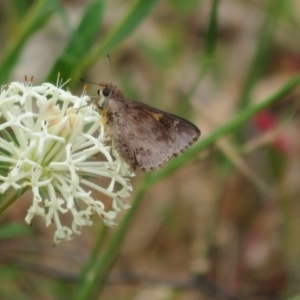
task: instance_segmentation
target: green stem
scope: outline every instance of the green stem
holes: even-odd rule
[[[188,161],[197,156],[200,151],[205,149],[213,144],[222,137],[240,128],[240,126],[260,111],[268,107],[277,101],[281,99],[295,88],[300,82],[300,75],[297,75],[273,95],[256,104],[250,106],[239,112],[228,122],[203,139],[196,145],[184,153],[179,158],[175,159],[164,168],[158,172],[146,175],[137,190],[132,202],[132,206],[113,235],[102,256],[95,261],[89,263],[89,268],[81,279],[76,299],[94,299],[104,286],[106,282],[113,264],[116,259],[125,236],[144,194],[156,183],[160,181],[178,169]]]
[[[25,189],[19,190],[15,190],[15,189],[11,187],[5,193],[0,195],[0,213],[1,213],[8,207],[13,203],[26,191]]]
[[[96,299],[95,293],[99,294],[103,288],[105,284],[111,268],[113,263],[117,256],[120,243],[123,239],[128,229],[140,203],[143,195],[149,188],[146,183],[146,179],[140,185],[137,190],[134,197],[131,207],[128,212],[125,216],[117,230],[116,230],[103,254],[100,258],[95,261],[93,256],[92,259],[88,264],[90,268],[84,270],[85,272],[84,276],[81,277],[81,281],[79,283],[79,288],[75,299]]]
[[[3,46],[5,46],[1,56],[0,69],[0,82],[3,83],[7,80],[20,55],[23,48],[25,44],[28,40],[31,35],[39,29],[48,19],[53,12],[57,8],[58,4],[56,0],[51,1],[49,0],[36,0],[33,4],[23,19],[18,29],[13,35],[10,35],[10,40]]]

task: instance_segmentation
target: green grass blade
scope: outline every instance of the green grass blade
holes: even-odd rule
[[[3,53],[0,64],[0,82],[1,84],[5,83],[8,79],[13,68],[17,62],[20,54],[24,46],[30,37],[39,29],[40,29],[49,18],[50,16],[58,6],[57,0],[37,0],[27,13],[23,20],[19,25],[18,29],[15,33],[10,36],[10,40],[8,41]]]
[[[11,187],[7,190],[6,190],[5,194],[0,194],[0,213],[1,213],[5,210],[17,200],[22,195],[26,192],[27,188],[19,189],[20,190],[15,190],[15,188]]]
[[[17,236],[27,236],[31,234],[31,231],[28,225],[20,224],[9,224],[7,225],[3,225],[0,229],[0,240],[9,238]]]
[[[21,21],[24,16],[25,15],[28,8],[29,3],[27,1],[11,0],[10,3],[10,4],[13,9],[14,18]]]
[[[76,71],[72,76],[72,84],[75,84],[86,70],[93,64],[97,61],[99,57],[104,56],[108,54],[116,47],[127,37],[132,33],[143,20],[151,11],[158,0],[138,0],[132,7],[122,20],[117,24],[107,37],[97,43],[83,61],[78,64]]]
[[[215,0],[212,2],[211,11],[209,25],[206,37],[205,55],[201,59],[199,64],[199,68],[197,73],[197,77],[186,98],[191,99],[198,87],[201,81],[206,74],[211,68],[214,62],[215,53],[216,51],[218,32],[217,33],[218,22],[217,9],[219,4],[219,0]],[[186,114],[191,114],[190,107],[190,101],[183,101],[178,111],[183,112]]]
[[[282,8],[286,1],[287,0],[270,0],[269,7],[267,10],[265,19],[261,27],[258,38],[258,42],[256,51],[251,65],[245,81],[244,86],[242,90],[239,102],[239,107],[242,108],[248,105],[251,95],[254,86],[261,76],[264,71],[264,69],[268,62],[268,56],[270,47],[277,27],[276,27],[279,17],[282,13]]]
[[[46,81],[51,82],[56,82],[58,72],[60,72],[62,78],[65,79],[71,78],[75,68],[77,68],[77,63],[81,61],[86,55],[90,50],[100,30],[102,23],[102,19],[104,7],[104,4],[102,0],[97,0],[90,4],[86,10],[84,15],[79,25],[73,34],[69,42],[62,55],[58,59],[53,66],[52,69],[47,77]]]
[[[212,4],[212,8],[210,18],[209,25],[206,38],[206,47],[205,49],[206,55],[211,56],[212,56],[215,54],[217,39],[217,29],[218,25],[217,18],[217,12],[218,4],[219,0],[213,0]]]

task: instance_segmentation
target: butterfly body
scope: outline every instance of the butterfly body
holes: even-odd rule
[[[146,172],[155,170],[160,168],[172,158],[177,156],[182,153],[198,139],[200,135],[200,131],[195,125],[184,119],[174,115],[159,110],[142,103],[125,98],[120,90],[116,87],[107,83],[101,83],[98,93],[100,98],[97,102],[98,109],[106,121],[106,124],[112,137],[113,145],[119,153],[130,166],[134,170],[139,167]]]

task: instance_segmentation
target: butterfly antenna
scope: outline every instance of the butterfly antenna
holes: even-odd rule
[[[80,78],[81,81],[85,83],[96,84],[94,85],[99,85],[99,83],[97,83],[90,81]]]
[[[108,53],[107,58],[110,69],[110,75],[111,79],[110,77],[110,82],[112,85],[113,77],[112,71],[111,60],[110,55]]]
[[[113,76],[112,75],[112,69],[110,55],[107,55],[107,58],[110,69],[110,83],[112,83],[113,79],[112,81]],[[94,85],[99,85],[99,83],[97,83],[83,79],[84,78],[80,78],[81,81],[85,83],[96,84]]]

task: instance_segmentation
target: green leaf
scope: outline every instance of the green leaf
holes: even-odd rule
[[[280,17],[282,13],[282,6],[287,0],[270,0],[267,9],[264,20],[261,26],[258,38],[257,48],[253,58],[253,60],[246,78],[241,94],[239,104],[240,108],[247,106],[250,100],[252,91],[256,83],[261,76],[268,61],[268,57],[269,53]]]
[[[74,70],[77,66],[78,62],[82,60],[85,55],[89,52],[100,30],[102,23],[103,9],[104,5],[102,0],[97,0],[90,4],[90,5],[86,10],[84,15],[78,27],[74,32],[71,38],[62,55],[58,59],[55,63],[52,69],[47,77],[46,81],[51,82],[56,82],[57,75],[59,72],[63,79],[67,79],[71,77]]]
[[[79,79],[86,70],[93,64],[97,61],[99,57],[104,56],[108,54],[136,29],[139,24],[146,18],[151,11],[158,0],[138,0],[132,7],[122,20],[118,23],[105,39],[97,43],[83,61],[78,64],[76,71],[72,76],[72,85],[79,81]]]
[[[206,55],[214,55],[215,51],[216,51],[217,35],[218,34],[217,31],[218,24],[217,23],[217,12],[218,4],[219,0],[213,0],[212,5],[211,13],[210,18],[208,30],[206,38]]]
[[[38,30],[43,26],[58,5],[56,0],[37,0],[34,4],[28,11],[26,15],[23,20],[16,29],[14,33],[10,35],[10,40],[6,44],[0,63],[0,83],[5,83],[8,79],[13,68],[16,64],[23,48],[26,43],[31,36]]]
[[[10,224],[0,227],[0,240],[3,239],[5,239],[17,236],[27,236],[31,234],[31,231],[28,225],[20,224]]]
[[[22,19],[26,13],[29,4],[28,1],[12,0],[10,2],[11,7],[12,5],[13,14],[15,14],[15,16],[13,17],[20,19],[18,20],[22,20]]]

